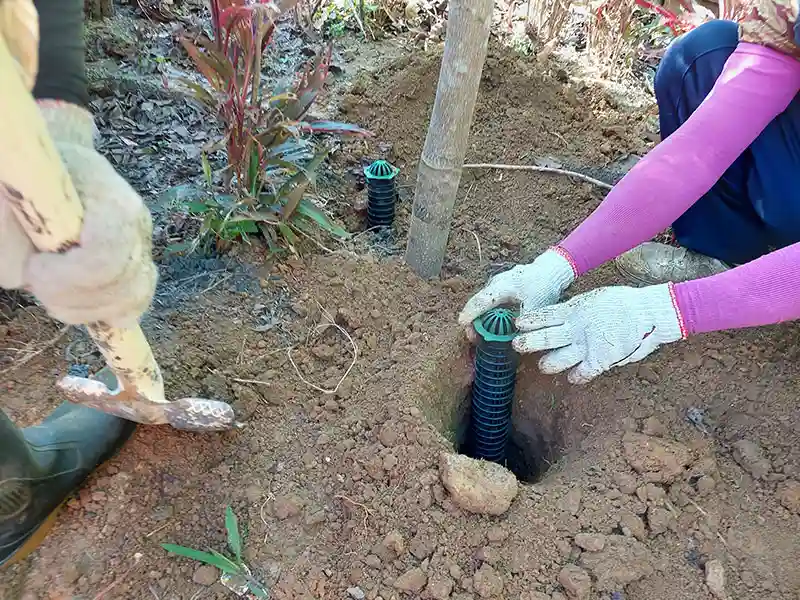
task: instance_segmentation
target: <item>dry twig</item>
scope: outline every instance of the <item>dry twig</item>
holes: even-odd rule
[[[572,171],[551,167],[546,167],[534,165],[516,165],[486,163],[464,164],[463,169],[490,169],[539,172],[563,175],[580,179],[607,190],[613,189],[612,185],[584,174]]]
[[[326,394],[332,394],[337,392],[342,383],[347,377],[356,364],[358,357],[358,348],[352,337],[344,328],[337,324],[329,312],[322,307],[322,305],[316,302],[323,316],[327,318],[328,322],[320,324],[309,331],[308,338],[312,333],[332,327],[340,331],[347,339],[351,343],[353,357],[351,363],[336,385],[333,389],[325,389],[309,381],[304,377],[292,356],[292,348],[287,349],[287,356],[296,373],[301,381],[313,389]]]
[[[53,346],[60,341],[60,340],[67,332],[70,329],[71,325],[66,325],[59,330],[58,334],[51,339],[46,341],[39,349],[28,354],[23,358],[17,361],[13,364],[0,372],[0,375],[3,375],[14,370],[27,363],[34,358]]]

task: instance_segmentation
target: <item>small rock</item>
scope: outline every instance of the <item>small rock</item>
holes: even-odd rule
[[[210,565],[202,565],[195,569],[192,579],[194,583],[205,586],[210,586],[214,584],[218,581],[220,574],[219,570],[215,567]]]
[[[726,600],[727,596],[725,589],[725,579],[724,568],[721,561],[715,559],[705,562],[705,571],[706,583],[712,595],[720,600]]]
[[[476,514],[501,515],[507,511],[518,492],[518,483],[516,477],[509,471],[495,463],[475,460],[459,454],[442,453],[440,460],[440,475],[443,483],[457,505],[463,509]]]
[[[642,519],[637,515],[628,509],[620,511],[618,518],[620,527],[624,535],[629,537],[633,537],[640,541],[646,540],[647,535],[645,525]]]
[[[650,507],[647,512],[647,518],[650,531],[652,536],[655,536],[674,528],[676,523],[676,520],[673,514],[665,508],[661,507]]]
[[[431,555],[436,547],[436,538],[427,532],[421,532],[413,538],[409,546],[410,553],[418,559],[422,560]]]
[[[575,487],[570,489],[565,496],[562,504],[562,508],[571,515],[576,516],[580,510],[581,503],[583,495],[582,489],[579,487]]]
[[[653,561],[653,556],[649,548],[635,538],[615,535],[607,535],[605,549],[596,553],[581,553],[579,564],[591,572],[596,581],[595,586],[598,591],[612,592],[617,591],[634,582],[649,576],[654,572]]]
[[[373,569],[377,569],[381,567],[381,559],[377,555],[373,554],[369,554],[364,560],[365,565]]]
[[[405,543],[402,534],[394,529],[388,533],[380,543],[375,546],[373,553],[386,561],[392,561],[402,555],[405,550]]]
[[[655,372],[653,368],[648,365],[643,364],[638,367],[637,371],[637,375],[642,379],[652,384],[657,384],[660,380],[660,376]]]
[[[657,437],[663,437],[666,433],[666,428],[658,419],[652,416],[645,420],[642,430],[644,434]]]
[[[378,438],[381,443],[382,444],[387,447],[393,447],[397,445],[399,440],[399,435],[391,422],[386,422],[381,428],[378,433]]]
[[[366,596],[365,592],[359,587],[351,587],[347,589],[347,594],[354,600],[365,600]]]
[[[483,563],[476,572],[473,579],[473,585],[475,590],[481,598],[490,598],[501,595],[504,587],[503,581],[500,575],[487,563]]]
[[[712,491],[716,486],[716,482],[714,478],[710,476],[706,475],[701,477],[697,482],[696,486],[697,490],[700,495],[704,495]]]
[[[582,549],[589,552],[598,552],[603,549],[605,542],[605,538],[602,534],[582,533],[578,533],[575,537],[575,544]]]
[[[494,544],[499,544],[503,542],[507,539],[509,534],[508,531],[501,527],[497,526],[492,526],[487,532],[487,539],[489,543]]]
[[[591,579],[588,573],[583,569],[574,565],[567,565],[559,572],[558,580],[567,593],[570,598],[574,598],[578,600],[585,600],[589,598],[592,588]]]
[[[630,495],[634,494],[638,486],[636,478],[629,473],[618,472],[614,474],[614,482],[615,484],[623,494]]]
[[[302,501],[298,498],[294,496],[283,496],[277,498],[274,502],[274,513],[277,518],[282,520],[299,515],[302,509]]]
[[[427,582],[427,575],[419,568],[412,568],[401,575],[394,581],[394,587],[399,590],[410,593],[419,593],[425,586]]]
[[[423,594],[424,597],[433,600],[445,600],[449,599],[454,588],[455,583],[452,578],[446,575],[439,575],[430,578]]]
[[[488,563],[494,565],[500,562],[501,557],[499,551],[495,548],[490,546],[486,546],[479,549],[476,553],[476,557],[479,561]]]
[[[778,500],[784,508],[796,514],[800,514],[800,482],[793,480],[787,480],[779,485],[777,489],[776,494]]]
[[[764,478],[771,470],[771,463],[763,454],[761,447],[757,444],[749,440],[740,440],[732,444],[733,452],[733,458],[741,467],[755,478],[760,479]]]
[[[260,486],[256,485],[249,485],[245,490],[245,494],[247,501],[251,503],[255,503],[261,501],[264,495],[264,490]]]
[[[680,476],[691,460],[691,453],[688,447],[676,442],[633,432],[626,432],[623,437],[623,449],[626,460],[636,472],[644,476],[647,481],[651,482],[670,483]]]

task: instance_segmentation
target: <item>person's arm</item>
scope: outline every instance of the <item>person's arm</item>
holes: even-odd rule
[[[685,326],[685,335],[715,331],[773,324],[800,318],[800,242],[720,274],[673,285],[677,306]]]
[[[58,100],[85,107],[89,105],[84,53],[84,37],[83,4],[82,0],[33,0],[39,16],[39,67],[33,94],[37,100]]]
[[[765,47],[741,42],[727,62],[711,93],[682,126],[645,156],[614,188],[596,210],[564,240],[557,247],[569,255],[576,276],[597,267],[656,235],[670,225],[710,189],[771,121],[786,109],[800,88],[800,61]]]

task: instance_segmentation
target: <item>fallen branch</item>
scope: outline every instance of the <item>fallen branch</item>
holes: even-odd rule
[[[557,168],[532,165],[516,165],[483,163],[477,163],[475,164],[467,164],[463,165],[463,169],[491,169],[521,171],[529,171],[556,174],[563,175],[580,179],[607,190],[613,189],[612,185],[584,174],[572,171]]]

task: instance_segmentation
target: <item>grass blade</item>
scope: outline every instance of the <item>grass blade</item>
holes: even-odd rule
[[[239,567],[222,555],[213,551],[210,553],[189,548],[178,545],[177,544],[161,544],[162,548],[171,553],[214,566],[225,572],[234,574],[239,572]]]
[[[228,538],[228,545],[238,561],[241,562],[241,558],[242,546],[237,517],[230,506],[226,507],[225,522]]]

